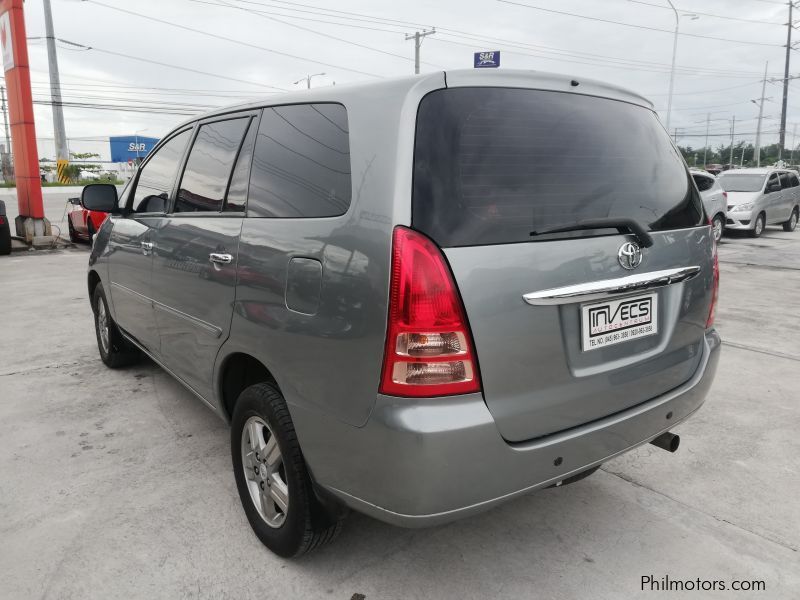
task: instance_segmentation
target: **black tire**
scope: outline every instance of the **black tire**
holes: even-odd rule
[[[789,220],[788,220],[782,224],[784,231],[789,232],[794,231],[797,225],[800,214],[798,207],[795,207],[792,212]]]
[[[754,224],[754,228],[748,231],[749,237],[753,238],[757,238],[761,236],[765,227],[765,213],[760,213],[757,217]],[[760,220],[760,226],[758,225]]]
[[[282,395],[273,384],[261,383],[245,388],[236,402],[231,424],[231,452],[235,478],[243,508],[253,530],[262,543],[277,555],[288,558],[300,556],[334,540],[341,530],[343,517],[325,510],[316,498],[290,415]],[[248,445],[249,435],[245,431],[245,426],[253,417],[266,423],[267,427],[261,429],[266,441],[274,434],[281,457],[281,477],[285,479],[288,490],[288,507],[279,526],[271,526],[259,512],[252,497],[244,467],[243,442]]]
[[[716,242],[718,243],[721,239],[724,231],[724,227],[725,221],[721,214],[716,214],[712,220],[712,231]],[[718,231],[720,233],[715,233]]]
[[[72,243],[78,243],[80,240],[75,230],[71,220],[68,217],[68,228],[69,238]]]
[[[102,284],[98,283],[95,288],[92,300],[92,305],[98,348],[102,362],[110,368],[118,368],[130,365],[139,361],[141,357],[140,351],[123,337],[110,315],[107,302]],[[104,312],[106,320],[108,341],[105,348],[102,340],[100,315]]]
[[[93,244],[94,237],[96,233],[93,225],[90,219],[87,218],[87,227],[89,242],[90,245],[94,245]]]

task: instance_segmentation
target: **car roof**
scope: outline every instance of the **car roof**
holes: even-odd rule
[[[387,78],[378,81],[320,87],[307,90],[277,93],[252,102],[223,107],[195,116],[180,123],[174,130],[203,119],[229,113],[279,105],[334,102],[345,103],[352,95],[380,93],[383,89],[408,94],[423,83],[434,88],[438,82],[441,88],[464,87],[502,87],[536,89],[588,95],[618,100],[638,105],[653,110],[653,104],[644,96],[622,87],[587,78],[532,70],[496,69],[463,69],[459,70],[438,71],[426,74],[399,78]]]
[[[790,170],[786,168],[770,167],[764,167],[760,168],[731,169],[723,173],[725,174],[741,174],[762,175],[766,175],[775,172],[786,172]]]

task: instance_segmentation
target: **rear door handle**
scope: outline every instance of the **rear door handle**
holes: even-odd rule
[[[209,258],[210,262],[218,264],[229,264],[232,262],[233,258],[232,254],[222,253],[210,253]]]
[[[154,243],[150,242],[146,242],[142,241],[141,244],[142,251],[144,255],[148,255],[154,248]]]

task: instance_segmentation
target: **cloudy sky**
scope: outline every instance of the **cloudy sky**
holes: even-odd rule
[[[502,68],[543,70],[594,78],[628,87],[652,99],[664,120],[675,20],[666,0],[463,0],[386,2],[379,0],[286,0],[52,0],[58,49],[64,102],[77,105],[65,108],[67,134],[71,151],[96,151],[108,158],[107,136],[131,134],[159,137],[189,114],[306,85],[293,83],[308,74],[327,73],[313,79],[313,86],[349,83],[413,73],[413,42],[404,40],[405,34],[435,26],[437,33],[425,38],[422,48],[422,72],[471,67],[474,50],[502,50]],[[711,113],[710,143],[727,143],[732,116],[736,118],[736,140],[754,140],[758,107],[750,101],[759,98],[766,61],[770,78],[782,78],[789,6],[777,0],[673,0],[681,15],[672,121],[682,145],[703,146],[706,114]],[[43,39],[29,40],[34,100],[49,102],[46,47]],[[777,141],[782,82],[767,82],[764,127],[767,142]],[[36,105],[36,124],[40,156],[54,157],[51,107]],[[28,38],[45,36],[42,0],[25,1]],[[800,118],[800,80],[790,85],[787,146],[792,144],[792,127]],[[789,72],[800,75],[800,55],[791,51],[797,66]]]

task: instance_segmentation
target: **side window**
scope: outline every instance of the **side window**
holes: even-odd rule
[[[250,168],[254,145],[257,132],[256,122],[254,119],[250,124],[244,141],[241,147],[234,170],[223,210],[226,212],[243,212],[246,206],[250,172]]]
[[[800,185],[800,181],[798,181],[798,177],[794,174],[789,174],[790,184],[791,187],[796,187]]]
[[[785,172],[781,173],[780,174],[780,178],[781,186],[784,190],[785,189],[790,187],[789,174]]]
[[[774,173],[769,177],[765,190],[768,190],[770,187],[779,182],[777,174]]]
[[[181,181],[175,206],[173,212],[221,211],[233,167],[246,129],[250,119],[247,117],[209,123],[201,125],[189,155]]]
[[[285,218],[338,216],[347,212],[351,197],[351,176],[348,123],[346,109],[341,104],[309,104],[272,107],[264,109],[256,140],[250,182],[248,205],[248,216]]]
[[[699,191],[701,192],[709,190],[714,184],[714,180],[710,178],[700,175],[694,175],[693,177],[697,186]]]
[[[172,191],[179,165],[190,136],[191,128],[178,134],[169,140],[152,155],[141,170],[133,197],[132,210],[137,213],[154,212],[164,212],[168,204],[169,196]]]

